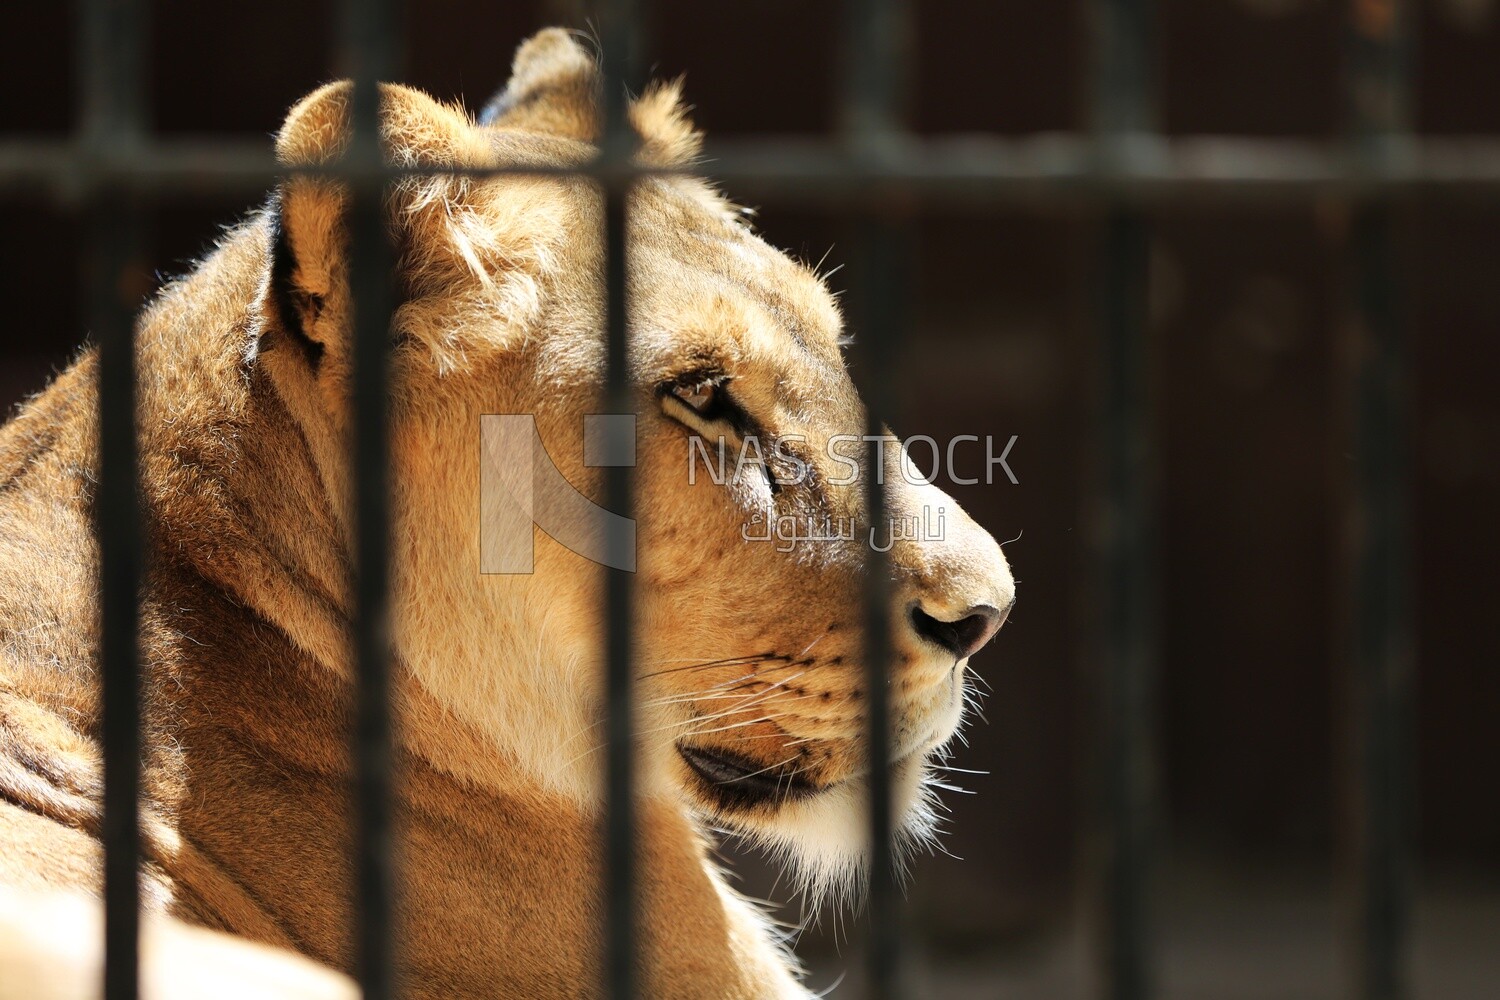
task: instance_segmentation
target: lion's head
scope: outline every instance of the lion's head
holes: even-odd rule
[[[841,358],[841,314],[819,275],[764,243],[711,185],[692,177],[658,175],[638,182],[629,202],[630,361],[636,396],[638,717],[642,791],[760,839],[798,860],[816,891],[858,870],[865,835],[861,597],[871,531],[864,509],[864,412]],[[402,298],[394,318],[395,644],[399,660],[448,713],[482,735],[500,764],[449,763],[591,805],[600,797],[602,571],[555,522],[575,491],[598,501],[603,471],[586,461],[585,418],[603,406],[602,198],[589,180],[555,175],[467,175],[408,178],[389,197]],[[955,734],[964,713],[966,661],[999,629],[1013,600],[1013,580],[999,546],[939,490],[892,473],[904,461],[893,439],[886,460],[889,514],[936,537],[896,539],[890,551],[894,785],[901,831],[920,839],[932,824],[923,789],[929,760]],[[280,233],[258,350],[308,441],[330,493],[348,498],[345,446],[351,355],[342,190],[325,179],[295,175],[284,184],[277,210]],[[564,32],[547,31],[520,48],[511,81],[484,125],[405,87],[383,90],[383,138],[394,161],[418,167],[579,166],[595,156],[595,61]],[[528,415],[563,480],[535,479],[532,515],[552,532],[524,527],[532,573],[482,573],[486,534],[482,415]],[[330,84],[294,108],[277,145],[291,167],[329,161],[347,140],[347,87]],[[662,166],[689,163],[699,144],[672,87],[656,87],[632,105],[642,161]],[[530,469],[517,448],[493,458]]]

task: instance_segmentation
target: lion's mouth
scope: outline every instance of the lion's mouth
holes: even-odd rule
[[[820,789],[803,775],[784,773],[748,758],[720,748],[705,748],[679,743],[676,750],[707,791],[720,805],[728,807],[743,807],[786,802],[811,796]]]

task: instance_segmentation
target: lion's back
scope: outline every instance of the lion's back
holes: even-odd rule
[[[94,360],[87,353],[0,429],[0,681],[7,690],[63,715],[82,728],[91,728],[97,701],[93,672],[97,609],[97,551],[91,519],[95,471]]]

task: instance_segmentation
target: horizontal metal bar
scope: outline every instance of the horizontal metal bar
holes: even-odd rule
[[[383,169],[385,179],[411,173],[585,175],[619,181],[619,174],[704,174],[731,186],[736,196],[768,196],[835,206],[882,199],[898,189],[933,205],[978,208],[1103,201],[1132,204],[1196,201],[1301,202],[1327,197],[1382,201],[1427,197],[1473,200],[1500,198],[1500,140],[1485,138],[1393,139],[1388,155],[1373,159],[1340,143],[1213,136],[1168,138],[1146,133],[1114,137],[1110,157],[1099,157],[1097,142],[1084,134],[1056,133],[1017,138],[975,135],[922,139],[904,136],[885,144],[879,157],[858,158],[836,142],[777,137],[710,144],[707,158],[688,168],[663,169],[598,161],[569,168],[528,164],[483,170]],[[154,145],[101,156],[64,141],[0,140],[0,196],[50,195],[68,204],[98,187],[129,188],[175,197],[264,191],[287,173],[262,142],[196,140],[164,140]],[[299,167],[299,173],[351,177],[348,166]]]

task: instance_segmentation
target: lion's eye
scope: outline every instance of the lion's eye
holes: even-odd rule
[[[749,421],[744,412],[735,403],[728,392],[728,378],[714,375],[684,378],[677,382],[664,385],[659,390],[665,414],[692,429],[704,434],[723,434],[726,430],[738,433],[747,429]]]
[[[664,400],[671,401],[667,411],[674,416],[704,423],[735,422],[740,413],[731,401],[727,392],[727,380],[716,376],[688,379],[663,387],[662,393]]]
[[[713,409],[717,398],[718,388],[710,383],[705,383],[695,386],[685,386],[681,385],[673,387],[671,391],[675,397],[701,416],[708,416]]]

